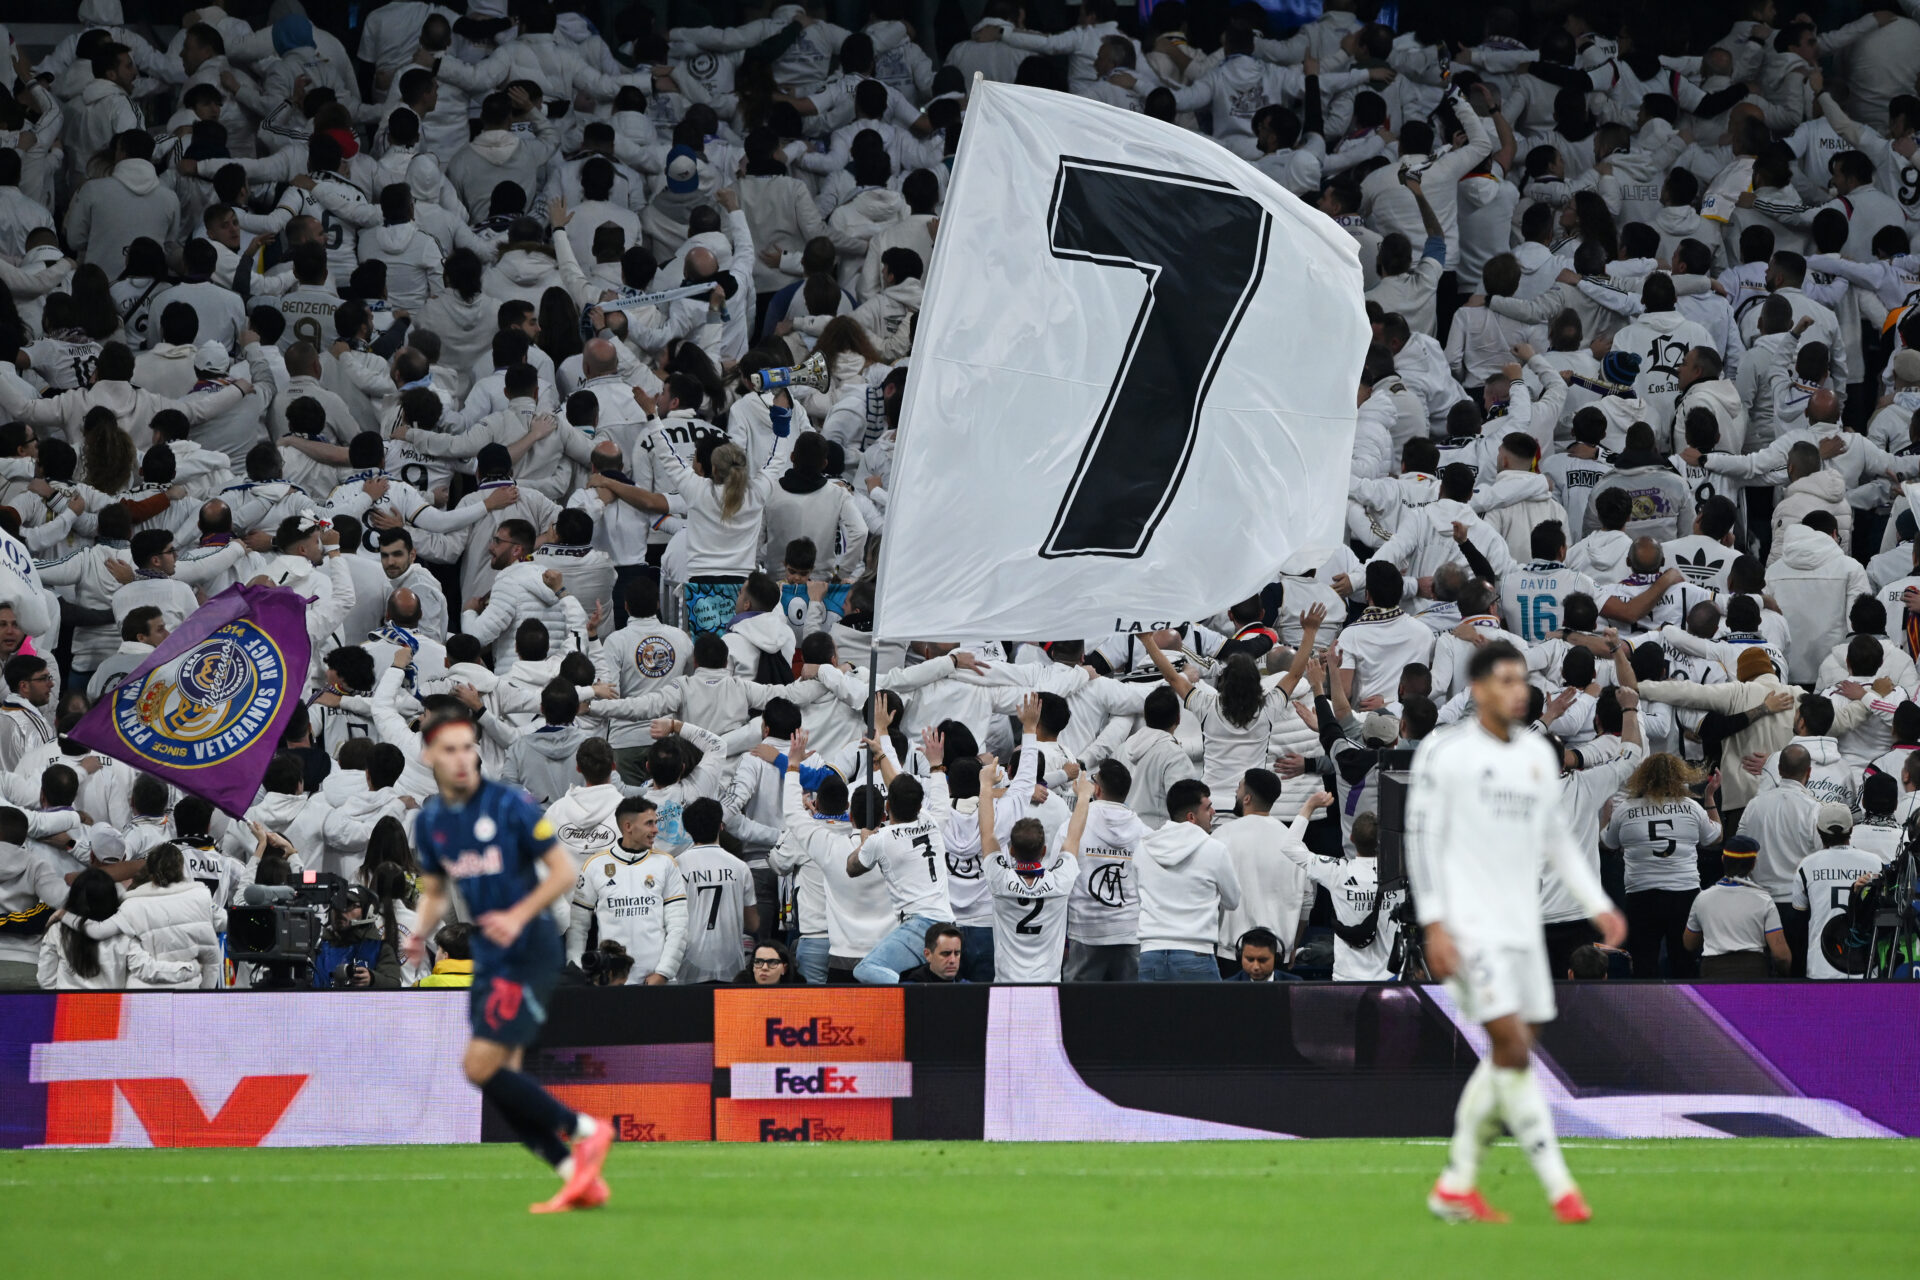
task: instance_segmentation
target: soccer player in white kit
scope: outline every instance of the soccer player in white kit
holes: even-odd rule
[[[1520,651],[1503,641],[1479,648],[1467,668],[1476,715],[1426,738],[1416,753],[1408,809],[1407,858],[1419,922],[1424,927],[1428,968],[1469,1018],[1483,1025],[1492,1045],[1462,1090],[1447,1165],[1428,1197],[1430,1211],[1447,1221],[1506,1221],[1485,1202],[1475,1186],[1481,1155],[1503,1123],[1525,1152],[1560,1222],[1585,1222],[1592,1214],[1569,1174],[1530,1060],[1535,1028],[1557,1014],[1544,942],[1539,890],[1545,858],[1601,931],[1607,946],[1620,945],[1626,924],[1573,839],[1561,802],[1560,765],[1547,738],[1525,729],[1528,698],[1527,667]]]

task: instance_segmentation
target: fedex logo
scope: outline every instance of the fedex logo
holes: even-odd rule
[[[758,1141],[763,1142],[812,1142],[841,1140],[845,1131],[845,1126],[828,1126],[820,1118],[804,1118],[797,1125],[785,1126],[770,1118],[761,1118],[758,1128]]]
[[[912,1096],[912,1063],[899,1061],[885,1062],[840,1061],[810,1063],[799,1067],[770,1063],[734,1063],[729,1070],[729,1096],[736,1099],[880,1099]]]
[[[855,1095],[859,1093],[859,1076],[832,1066],[822,1066],[810,1071],[795,1071],[785,1067],[776,1067],[773,1084],[775,1093],[780,1096],[809,1094],[832,1095]]]
[[[770,1047],[830,1047],[855,1046],[864,1043],[864,1039],[856,1037],[854,1026],[835,1023],[834,1019],[815,1017],[800,1025],[789,1025],[781,1017],[770,1017],[765,1020],[765,1046]]]

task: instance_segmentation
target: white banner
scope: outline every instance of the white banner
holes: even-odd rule
[[[1355,243],[1334,223],[1213,142],[1172,125],[1066,94],[983,82],[975,86],[932,257],[892,469],[874,629],[887,639],[1069,639],[1200,618],[1256,593],[1295,549],[1337,545],[1343,528],[1359,374],[1369,337]]]

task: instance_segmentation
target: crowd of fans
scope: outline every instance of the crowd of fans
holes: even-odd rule
[[[939,7],[880,0],[673,26],[638,4],[602,30],[577,2],[390,0],[329,31],[291,1],[202,5],[162,44],[125,25],[118,0],[81,0],[79,27],[48,51],[6,44],[15,82],[0,119],[0,631],[0,987],[222,987],[262,977],[223,958],[224,925],[247,887],[338,876],[320,949],[297,980],[319,986],[457,985],[468,970],[465,922],[441,928],[420,965],[401,963],[417,888],[409,816],[431,789],[414,726],[424,707],[457,700],[479,718],[486,771],[530,790],[583,868],[564,913],[570,961],[599,983],[1384,978],[1400,967],[1399,890],[1377,876],[1382,781],[1431,730],[1470,713],[1464,673],[1474,648],[1502,638],[1528,655],[1539,728],[1562,747],[1569,818],[1633,923],[1626,956],[1605,956],[1562,887],[1542,885],[1555,970],[1583,976],[1838,976],[1816,943],[1852,883],[1893,857],[1920,778],[1920,543],[1903,483],[1920,475],[1919,163],[1920,5],[1806,17],[1739,0],[1706,40],[1656,5],[1400,6],[1397,31],[1351,0],[1281,37],[1253,4],[1206,12],[1164,0],[1143,20],[1090,0],[1042,34],[1010,0]],[[1345,545],[1290,559],[1260,596],[1167,631],[1031,643],[875,643],[872,577],[924,276],[974,74],[1157,115],[1239,155],[1354,236],[1374,328],[1361,383]],[[73,726],[207,599],[238,582],[300,591],[314,652],[300,708],[244,821],[69,738]],[[767,393],[755,377],[814,357],[825,376]]]

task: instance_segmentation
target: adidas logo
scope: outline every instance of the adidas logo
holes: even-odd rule
[[[1692,582],[1702,584],[1712,581],[1726,563],[1724,556],[1709,558],[1709,553],[1704,548],[1690,556],[1683,553],[1677,557],[1675,566]]]

